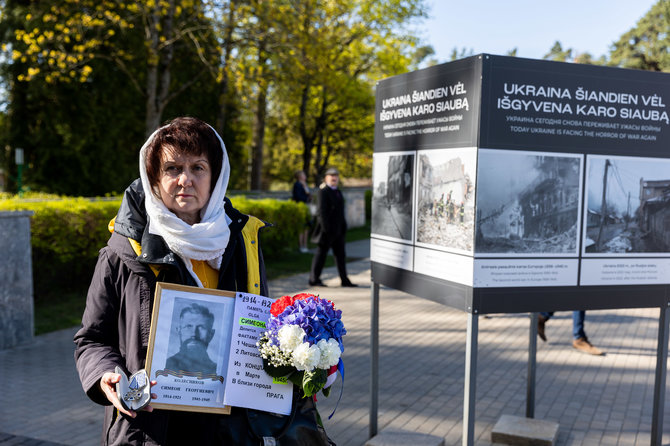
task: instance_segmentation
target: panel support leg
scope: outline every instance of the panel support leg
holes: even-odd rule
[[[657,359],[655,375],[655,379],[652,422],[651,441],[651,446],[662,446],[664,407],[665,400],[668,347],[669,328],[670,320],[668,317],[669,308],[666,304],[665,306],[660,307],[657,352]]]
[[[370,396],[371,394],[369,421],[369,438],[373,437],[377,434],[378,428],[377,424],[378,420],[378,393],[379,351],[379,293],[380,285],[373,281],[371,288],[371,322],[370,326],[371,330],[371,350],[370,354],[371,358],[370,383]]]
[[[529,347],[528,356],[527,385],[526,412],[526,418],[534,418],[535,400],[536,367],[537,337],[537,333],[538,313],[530,313]]]
[[[474,424],[475,418],[476,384],[477,355],[478,345],[477,339],[478,337],[478,314],[468,313],[467,330],[465,368],[464,395],[463,430],[462,446],[472,446],[474,443]]]

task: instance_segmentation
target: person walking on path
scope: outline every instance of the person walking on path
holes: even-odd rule
[[[314,230],[313,241],[318,244],[311,266],[309,282],[309,286],[325,286],[320,278],[325,262],[328,251],[332,248],[341,282],[342,287],[353,287],[358,286],[349,280],[346,270],[345,237],[347,226],[344,213],[344,200],[341,192],[338,187],[339,183],[339,171],[334,168],[329,168],[325,173],[325,178],[318,191],[318,207],[316,225]]]
[[[584,329],[585,311],[573,311],[573,342],[572,344],[574,348],[585,353],[598,356],[603,355],[602,351],[590,343],[585,333]],[[545,331],[546,322],[553,316],[554,312],[541,312],[538,316],[538,335],[545,343],[547,339]]]
[[[301,202],[309,205],[311,198],[310,191],[306,181],[306,175],[304,171],[300,170],[294,174],[296,180],[293,186],[292,195],[292,201]],[[307,253],[308,249],[307,245],[310,222],[308,220],[305,224],[304,228],[299,235],[299,248],[301,253]]]

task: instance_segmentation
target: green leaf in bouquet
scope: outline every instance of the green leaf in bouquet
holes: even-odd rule
[[[286,376],[295,371],[295,368],[292,366],[274,366],[270,364],[268,360],[264,358],[263,361],[263,367],[266,373],[272,377],[277,378]]]
[[[313,395],[323,388],[327,380],[327,370],[318,368],[311,372],[305,372],[304,375],[302,385],[305,396],[308,397]]]
[[[296,385],[300,388],[302,388],[303,384],[303,376],[305,372],[303,371],[298,371],[294,369],[294,373],[290,374],[288,378],[292,383]]]
[[[324,388],[323,387],[322,392],[325,397],[327,397],[329,396],[331,392],[332,386],[328,386],[330,387]]]

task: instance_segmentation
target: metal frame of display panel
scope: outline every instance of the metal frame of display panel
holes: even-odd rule
[[[466,352],[464,375],[463,430],[463,446],[474,445],[474,433],[478,340],[478,318],[480,314],[530,312],[530,318],[526,404],[526,418],[534,418],[535,406],[536,359],[537,345],[537,315],[539,311],[546,311],[546,305],[538,309],[538,301],[555,303],[552,307],[555,311],[633,308],[659,308],[659,318],[652,418],[651,446],[661,446],[662,438],[668,352],[668,339],[670,331],[669,304],[670,286],[647,286],[645,290],[631,290],[626,287],[600,287],[596,290],[589,290],[592,299],[595,294],[599,298],[590,300],[591,305],[585,307],[580,299],[579,287],[567,287],[571,290],[558,290],[550,288],[525,289],[521,288],[475,289],[457,284],[432,280],[419,280],[407,271],[372,262],[371,313],[371,398],[369,418],[369,438],[375,436],[377,432],[379,373],[379,314],[380,284],[466,312],[467,317]],[[632,291],[636,299],[631,300]]]
[[[592,206],[608,219],[607,205],[588,202],[597,187],[598,176],[588,177],[587,166],[605,164],[602,183],[606,183],[609,158],[637,173],[650,174],[656,161],[669,162],[670,127],[665,103],[670,103],[670,78],[668,74],[497,56],[484,54],[386,79],[377,85],[377,94],[374,157],[390,166],[376,181],[373,165],[373,241],[388,253],[381,257],[372,248],[372,333],[370,437],[377,432],[379,323],[379,287],[384,285],[460,310],[468,316],[464,396],[463,445],[473,445],[478,339],[478,318],[480,314],[530,312],[527,400],[526,417],[534,417],[536,359],[537,312],[631,308],[659,308],[659,321],[651,445],[661,445],[668,349],[670,284],[662,284],[669,263],[666,249],[637,250],[631,256],[597,245],[596,254],[586,252],[588,215]],[[579,190],[577,212],[577,247],[562,246],[563,250],[508,254],[499,247],[486,251],[444,243],[439,237],[429,240],[436,255],[417,263],[418,247],[425,256],[426,250],[418,220],[419,201],[427,194],[430,200],[423,203],[432,209],[432,188],[419,169],[420,156],[425,154],[430,175],[451,169],[450,160],[438,151],[453,149],[464,171],[471,166],[466,150],[476,149],[478,169],[481,155],[502,172],[506,166],[492,160],[506,150],[513,156],[527,152],[529,160],[551,158],[560,161],[579,158],[579,182],[562,191]],[[471,266],[481,259],[480,265],[531,265],[535,261],[571,264],[577,273],[559,286],[538,286],[540,281],[506,288],[479,280]],[[623,274],[636,261],[648,259],[656,278],[632,285],[618,277],[616,285],[609,285],[605,261],[614,260]],[[383,205],[402,219],[400,235],[388,234],[384,225],[375,228],[375,194],[385,194]],[[411,209],[405,209],[401,201],[409,194],[398,185],[410,161],[416,170],[406,179],[412,181]],[[459,266],[461,259],[469,266],[451,271],[449,266]],[[481,204],[476,190],[475,220]],[[497,210],[504,202],[493,202],[489,209]],[[444,259],[452,265],[442,265],[434,259]],[[395,259],[391,247],[402,253]],[[475,245],[480,234],[471,233]],[[499,185],[483,189],[495,192]],[[514,197],[521,202],[525,195],[518,194]],[[640,218],[628,212],[628,219]],[[526,190],[535,185],[528,181]]]

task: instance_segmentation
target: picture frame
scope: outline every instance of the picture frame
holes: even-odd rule
[[[207,413],[230,414],[231,408],[223,404],[231,341],[231,327],[233,323],[236,293],[221,290],[202,288],[159,282],[156,287],[147,355],[145,367],[150,379],[158,382],[151,390],[158,396],[150,402],[153,408]]]

